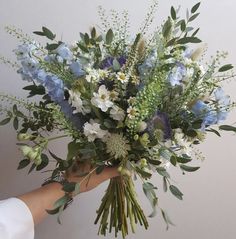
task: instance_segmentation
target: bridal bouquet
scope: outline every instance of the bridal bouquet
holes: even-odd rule
[[[80,39],[71,45],[57,39],[55,34],[46,27],[33,33],[39,36],[46,37],[48,41],[47,45],[42,45],[13,27],[6,27],[7,31],[18,38],[22,43],[15,51],[18,63],[13,63],[2,57],[2,61],[14,67],[28,85],[22,88],[29,92],[29,98],[36,96],[38,100],[34,102],[4,94],[0,94],[0,99],[8,104],[2,103],[1,113],[7,115],[0,123],[2,125],[13,122],[24,158],[19,164],[19,169],[30,165],[30,171],[46,169],[50,158],[55,160],[55,166],[52,171],[51,179],[57,178],[72,168],[75,162],[88,162],[91,166],[91,171],[82,176],[87,179],[94,172],[101,173],[105,167],[117,166],[121,176],[111,180],[97,212],[95,223],[100,223],[99,232],[101,235],[114,231],[116,237],[120,231],[123,237],[127,236],[129,231],[135,232],[135,223],[148,228],[148,221],[137,199],[133,179],[140,178],[143,183],[143,190],[153,208],[150,217],[154,217],[159,209],[168,227],[172,223],[165,211],[159,207],[156,187],[150,180],[155,172],[163,179],[163,190],[172,194],[182,201],[183,194],[173,182],[168,171],[169,167],[180,169],[183,173],[196,171],[200,167],[191,165],[192,159],[201,159],[201,155],[195,146],[203,141],[207,133],[213,133],[220,136],[219,130],[236,131],[235,127],[228,125],[220,125],[226,118],[229,110],[235,106],[228,95],[224,93],[221,84],[224,80],[234,77],[231,64],[220,65],[227,54],[218,52],[208,63],[204,63],[202,57],[205,49],[197,35],[199,28],[195,29],[190,25],[198,16],[199,3],[193,6],[183,19],[178,17],[179,10],[171,6],[170,16],[152,35],[148,33],[157,5],[155,1],[149,10],[140,31],[134,36],[129,36],[129,24],[127,11],[119,14],[115,11],[111,11],[111,21],[107,17],[104,9],[98,9],[102,22],[99,30],[94,27],[87,33],[80,33]],[[72,195],[79,194],[80,183],[66,182],[63,187],[66,195],[56,202],[51,214],[59,214],[64,210]],[[69,137],[67,157],[62,159],[47,148],[50,142],[63,137]],[[55,132],[53,136],[49,136],[50,132]]]

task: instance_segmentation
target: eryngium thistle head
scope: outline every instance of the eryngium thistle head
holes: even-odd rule
[[[118,134],[111,134],[107,141],[106,142],[107,149],[107,153],[111,154],[116,159],[120,158],[124,158],[128,155],[128,151],[131,149],[129,143],[129,141],[124,137],[122,133]]]

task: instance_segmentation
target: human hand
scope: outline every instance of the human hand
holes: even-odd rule
[[[71,169],[66,172],[66,178],[69,182],[73,182],[80,183],[80,193],[89,191],[96,187],[103,182],[114,177],[116,177],[120,176],[117,167],[105,167],[101,173],[97,174],[96,171],[97,167],[92,167],[90,163],[86,162],[85,163],[79,162],[77,162]]]

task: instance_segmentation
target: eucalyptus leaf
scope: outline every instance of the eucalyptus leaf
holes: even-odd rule
[[[174,7],[172,5],[171,10],[171,16],[173,20],[176,20],[176,12]]]
[[[169,189],[174,196],[180,200],[184,199],[183,198],[183,194],[176,186],[172,185],[171,186],[170,184]]]
[[[222,72],[224,72],[232,69],[235,67],[231,64],[227,64],[223,66],[217,71]]]
[[[180,168],[185,171],[188,172],[192,172],[196,171],[201,167],[195,167],[184,165],[180,165]]]
[[[157,167],[156,170],[160,175],[166,177],[166,178],[170,178],[170,176],[168,172],[167,172],[165,168],[161,167]]]
[[[193,21],[194,20],[198,17],[200,13],[197,13],[193,15],[189,18],[189,22]]]
[[[29,165],[31,161],[28,159],[24,159],[20,161],[18,167],[17,166],[18,171],[20,169],[22,169]]]
[[[148,182],[144,182],[143,185],[143,189],[144,193],[148,199],[151,205],[153,211],[152,212],[149,216],[150,217],[154,217],[156,214],[157,213],[156,208],[158,201],[158,199],[154,190],[157,189],[154,185]]]
[[[168,19],[164,24],[163,26],[162,33],[164,37],[164,38],[168,39],[171,32],[172,26],[172,24],[170,18],[168,18]]]
[[[219,129],[225,131],[231,131],[236,132],[236,127],[228,125],[223,125],[219,126]]]
[[[167,192],[168,188],[167,182],[167,178],[165,177],[163,177],[163,188],[164,192]]]
[[[179,44],[196,43],[201,43],[202,42],[199,38],[195,37],[185,37],[180,39],[176,42]]]
[[[13,126],[15,130],[18,130],[19,124],[18,118],[16,117],[14,117],[13,122]]]
[[[0,121],[0,126],[3,125],[5,125],[10,122],[11,118],[7,117],[9,118],[5,118],[4,120]]]
[[[56,35],[51,32],[51,30],[50,30],[46,27],[42,27],[42,30],[44,34],[44,37],[45,35],[48,39],[53,40],[55,39]]]
[[[191,12],[192,14],[196,12],[200,6],[201,2],[200,2],[196,4],[192,7]]]

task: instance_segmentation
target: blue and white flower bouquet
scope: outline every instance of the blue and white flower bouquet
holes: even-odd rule
[[[11,121],[18,134],[19,146],[25,158],[19,164],[19,169],[31,165],[30,170],[42,170],[47,166],[50,158],[56,161],[51,178],[56,178],[72,168],[77,161],[88,162],[91,166],[91,171],[84,175],[87,180],[92,172],[100,173],[106,167],[117,166],[121,176],[111,180],[97,212],[95,223],[100,222],[99,233],[103,235],[114,230],[116,237],[119,231],[125,238],[130,230],[135,232],[135,223],[148,228],[148,221],[137,199],[133,179],[141,177],[144,192],[151,204],[152,210],[151,217],[156,215],[158,207],[167,225],[172,223],[163,209],[159,208],[155,185],[149,181],[155,172],[162,178],[164,191],[168,191],[182,201],[183,193],[173,184],[168,171],[169,167],[180,169],[183,173],[196,171],[200,168],[191,164],[192,159],[198,159],[200,156],[195,146],[203,141],[207,133],[214,133],[220,137],[219,130],[236,131],[235,127],[227,125],[220,125],[226,118],[229,111],[234,105],[221,86],[223,80],[234,77],[231,64],[221,65],[220,60],[226,57],[226,53],[219,53],[208,63],[204,64],[202,58],[205,49],[197,35],[199,29],[195,29],[190,25],[198,16],[199,2],[188,12],[186,19],[180,19],[175,8],[171,6],[171,14],[160,28],[150,36],[147,31],[152,21],[158,3],[154,2],[139,32],[133,38],[129,36],[127,11],[119,14],[112,10],[112,22],[108,21],[104,10],[100,7],[99,12],[102,22],[99,32],[94,26],[89,33],[80,33],[80,39],[71,45],[56,39],[56,35],[46,27],[34,33],[50,40],[46,45],[42,45],[13,27],[5,28],[9,33],[19,38],[22,43],[15,51],[19,63],[12,63],[4,58],[2,60],[16,68],[28,85],[22,88],[29,92],[29,97],[37,96],[42,98],[34,103],[4,94],[0,95],[1,99],[9,102],[8,107],[2,106],[1,112],[7,116],[0,123],[4,125]],[[55,210],[48,213],[61,213],[73,194],[79,193],[80,183],[64,183],[65,196],[55,203]],[[48,149],[50,141],[69,136],[67,159],[62,159]],[[52,132],[58,132],[54,138],[47,135]]]

